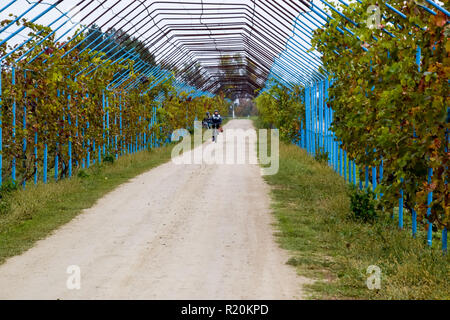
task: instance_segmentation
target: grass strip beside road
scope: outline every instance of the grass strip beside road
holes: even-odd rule
[[[277,175],[267,176],[266,180],[272,187],[273,210],[278,222],[279,231],[277,235],[282,247],[291,251],[292,257],[288,263],[296,267],[299,274],[318,280],[306,288],[312,298],[325,299],[450,299],[450,257],[444,256],[437,243],[433,249],[428,248],[424,238],[412,239],[411,234],[408,230],[400,231],[387,213],[383,215],[374,223],[359,222],[351,218],[349,202],[348,186],[341,177],[326,165],[317,162],[303,150],[294,145],[280,143],[280,170]],[[381,289],[372,291],[367,288],[368,266],[378,266],[381,270]]]
[[[94,166],[89,169],[76,172],[72,178],[46,184],[40,183],[35,186],[29,183],[25,190],[17,190],[5,195],[0,201],[0,264],[4,263],[7,258],[20,254],[32,247],[36,241],[46,238],[51,232],[70,221],[85,209],[92,207],[100,198],[120,185],[141,174],[170,160],[173,144],[161,148],[120,157],[114,164],[103,164]]]

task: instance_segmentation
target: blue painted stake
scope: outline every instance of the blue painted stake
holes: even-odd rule
[[[69,178],[72,177],[72,138],[70,135],[68,145],[68,154],[69,158],[68,163],[68,172]],[[71,95],[68,95],[68,111],[70,112],[70,107]],[[71,123],[70,113],[68,115],[68,123],[70,127]]]
[[[428,205],[427,213],[427,217],[431,216],[431,207],[433,200],[433,192],[429,192],[428,196],[427,207]],[[428,222],[428,227],[427,242],[430,247],[432,246],[432,231],[433,233],[432,223]],[[431,184],[432,182],[433,173],[433,169],[431,168],[429,169],[428,178],[428,183]]]
[[[121,154],[123,155],[125,152],[125,140],[123,136],[123,129],[122,124],[123,126],[122,119],[122,95],[120,95],[120,102],[119,106],[120,114],[120,118],[119,122],[120,122],[119,126],[121,141]]]
[[[399,229],[403,229],[404,217],[403,219],[404,205],[404,193],[403,189],[400,190],[399,207]]]
[[[332,156],[333,154],[333,167],[335,172],[337,173],[338,171],[338,162],[337,141],[334,139],[333,140],[332,147],[333,151]],[[335,138],[334,136],[332,137]]]
[[[88,139],[87,150],[86,162],[86,166],[89,170],[90,166],[90,142]]]
[[[347,178],[347,156],[346,151],[342,150],[343,156],[343,167],[344,179],[346,182]]]
[[[377,167],[375,166],[373,167],[372,168],[372,182],[373,192],[375,192],[377,187]]]
[[[48,147],[46,143],[44,146],[44,155],[43,172],[43,181],[46,185],[47,182],[47,178],[48,164]]]
[[[86,151],[86,153],[88,149],[86,145],[85,138],[85,132],[84,128],[82,128],[81,132],[81,136],[83,137],[82,141],[83,140],[82,146]],[[85,169],[86,168],[87,156],[86,157],[82,159],[82,169]]]
[[[22,121],[24,133],[26,130],[26,113],[27,115],[26,103],[23,108],[23,114]],[[27,143],[26,137],[24,137],[22,141],[23,144],[22,149],[24,159],[25,159],[26,155]],[[23,181],[22,186],[25,190],[26,184],[26,179],[24,178]],[[26,80],[26,71],[24,71],[24,77]],[[24,96],[26,99],[26,92],[24,92]],[[35,167],[37,171],[37,166],[35,166]],[[22,160],[24,161],[26,160]]]
[[[38,182],[38,152],[37,148],[38,142],[38,133],[36,129],[34,142],[35,144],[34,148],[35,160],[35,169],[34,180],[34,184],[37,184]]]
[[[442,233],[442,249],[445,255],[447,254],[448,250],[448,231],[445,227]],[[449,132],[450,131],[446,130],[446,136],[447,144],[449,141]],[[448,106],[447,111],[450,115],[450,107],[449,108]],[[448,152],[448,148],[446,146],[445,151]],[[445,180],[445,184],[447,184],[447,180]]]
[[[103,155],[105,155],[106,151],[105,140],[105,136],[106,122],[105,105],[105,94],[103,89],[102,93],[102,97],[103,113]],[[99,154],[99,159],[100,159],[100,155]],[[99,161],[100,164],[100,160]]]
[[[58,181],[58,177],[59,167],[58,169],[59,159],[58,154],[59,144],[60,143],[56,142],[55,160],[54,171],[54,177],[55,181]],[[58,88],[57,93],[57,97],[60,97],[60,91]],[[59,134],[56,135],[59,136]]]
[[[73,142],[69,141],[68,148],[69,163],[68,164],[68,172],[69,178],[72,177],[72,143]]]
[[[309,139],[310,146],[310,154],[313,155],[314,155],[314,130],[313,132],[314,126],[314,110],[313,106],[312,93],[313,89],[311,86],[308,91],[309,111],[309,120],[310,140]]]
[[[115,154],[117,160],[118,158],[118,138],[116,133],[115,138]],[[115,112],[114,119],[114,125],[116,129],[117,127],[117,115]],[[114,96],[114,102],[116,102],[117,98],[118,97]]]
[[[58,166],[59,162],[58,151],[59,143],[56,143],[56,149],[55,158],[55,162],[54,175],[55,181],[58,181],[58,173],[59,169]]]
[[[93,140],[93,142],[91,143],[93,143],[92,147],[93,155],[92,162],[94,166],[96,162],[96,155],[95,157],[96,151],[95,140]]]
[[[318,148],[324,151],[323,136],[323,83],[321,82],[320,81],[318,89],[319,95],[319,101],[317,107],[318,113],[317,117],[318,141]]]
[[[13,146],[15,144],[16,128],[16,101],[15,97],[13,101],[12,112],[12,142]],[[13,156],[12,161],[12,181],[15,182],[16,180],[16,160],[15,156]],[[15,67],[12,67],[12,84],[14,87],[16,83],[15,78]]]
[[[87,150],[86,161],[86,167],[89,168],[90,166],[90,139],[87,140],[86,152]],[[89,121],[87,121],[86,130],[88,130],[90,126]],[[89,94],[86,94],[87,99],[89,96]]]
[[[339,175],[340,173],[340,149],[339,145],[340,147],[340,142],[336,141],[335,145],[336,161],[336,171]]]
[[[107,97],[105,97],[106,107],[107,108],[106,113],[106,118],[107,136],[107,142],[108,150],[110,147],[110,126],[109,109],[109,98]]]
[[[312,128],[313,132],[313,148],[312,152],[314,157],[316,155],[317,147],[317,99],[317,86],[318,85],[314,84],[312,94],[312,103],[313,119],[312,117],[313,124]]]
[[[307,100],[308,112],[308,153],[311,154],[312,154],[312,134],[311,129],[312,123],[311,119],[312,115],[311,106],[311,88],[308,88],[307,93],[307,97],[306,95]]]
[[[310,88],[309,87],[305,89],[305,96],[306,106],[305,104],[306,110],[306,121],[307,139],[307,151],[310,155],[310,144],[311,146],[310,140],[311,136],[310,127],[310,110],[309,99],[310,101],[309,92]]]
[[[351,185],[352,181],[352,160],[349,160],[348,169],[349,167],[348,171],[349,171],[348,177],[348,181]]]
[[[3,73],[2,69],[2,65],[0,63],[0,186],[2,186],[2,144],[2,121],[2,77]]]
[[[417,234],[417,213],[413,208],[412,213],[412,232],[413,238],[416,238]]]

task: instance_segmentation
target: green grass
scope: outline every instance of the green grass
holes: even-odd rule
[[[318,280],[306,288],[312,299],[450,299],[450,256],[444,257],[438,243],[434,249],[427,248],[423,236],[416,240],[412,239],[409,231],[399,231],[387,212],[373,224],[358,222],[350,218],[348,187],[342,178],[326,165],[318,163],[303,150],[293,145],[280,143],[280,170],[277,175],[265,177],[272,188],[273,209],[278,221],[279,232],[277,234],[281,246],[291,251],[293,257],[287,262],[295,266],[300,274]],[[366,287],[367,268],[372,265],[380,267],[382,271],[382,290],[371,291]]]
[[[112,164],[103,164],[74,174],[73,178],[47,184],[30,185],[24,190],[18,190],[6,195],[0,202],[0,264],[5,262],[7,258],[17,255],[32,247],[35,242],[48,236],[53,230],[70,221],[84,209],[89,208],[94,205],[97,200],[121,184],[136,176],[170,160],[172,145],[150,151],[146,151],[133,155],[123,156]]]

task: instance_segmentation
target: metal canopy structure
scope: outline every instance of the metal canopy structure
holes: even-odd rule
[[[160,81],[173,72],[180,86],[194,89],[200,94],[215,94],[226,90],[231,97],[252,96],[265,86],[267,79],[271,77],[287,83],[298,82],[305,84],[323,78],[318,72],[320,64],[320,53],[309,51],[312,31],[325,23],[320,6],[314,6],[311,0],[180,0],[176,1],[130,0],[60,0],[48,1],[11,0],[0,7],[0,16],[13,12],[18,16],[17,20],[24,18],[36,23],[51,27],[57,36],[57,41],[75,37],[82,32],[88,32],[95,28],[114,41],[115,45],[101,49],[112,52],[114,46],[120,47],[130,36],[145,44],[142,48],[131,52],[124,51],[115,58],[124,57],[135,60],[135,67],[142,75],[153,75]],[[12,24],[0,30],[1,39],[19,45],[29,40],[26,36],[27,31]],[[149,51],[154,56],[157,66],[147,64],[140,58]],[[90,50],[98,49],[98,45],[94,46],[96,39],[88,38]]]
[[[83,160],[89,168],[90,151],[98,153],[98,164],[105,153],[105,141],[109,120],[105,107],[109,104],[104,91],[120,87],[124,91],[134,88],[144,79],[149,82],[141,96],[166,81],[171,81],[178,95],[185,91],[191,98],[201,96],[213,96],[221,92],[233,99],[240,97],[252,97],[269,88],[273,79],[290,88],[296,84],[304,87],[302,98],[305,106],[304,121],[301,125],[299,145],[312,155],[321,150],[329,155],[329,165],[350,183],[357,185],[356,177],[365,175],[365,180],[359,179],[360,188],[369,188],[369,169],[372,176],[372,188],[375,193],[378,181],[383,179],[384,169],[383,164],[370,168],[351,159],[331,128],[335,116],[333,108],[327,104],[331,82],[322,66],[321,54],[311,47],[312,33],[334,18],[328,12],[343,17],[349,23],[339,23],[335,28],[342,36],[359,39],[356,30],[361,26],[344,15],[342,8],[350,6],[350,2],[339,0],[174,0],[167,1],[145,0],[3,0],[0,5],[0,21],[9,20],[0,26],[0,48],[7,47],[0,59],[0,73],[12,75],[8,80],[12,87],[16,85],[14,64],[28,56],[30,63],[43,53],[35,52],[38,47],[42,49],[42,40],[19,58],[13,57],[13,62],[6,66],[7,57],[33,41],[34,34],[22,23],[22,19],[51,28],[57,44],[62,48],[82,34],[89,35],[79,43],[81,52],[87,50],[95,57],[100,50],[112,62],[132,60],[134,73],[140,76],[136,81],[129,69],[118,72],[102,91],[103,141],[88,141],[84,147],[89,151]],[[144,132],[136,131],[121,147],[123,152],[133,153],[149,146],[159,146],[159,142]],[[59,147],[58,143],[48,146],[46,143],[43,151],[43,182],[47,180],[49,146],[54,152],[55,181],[58,180]],[[425,0],[417,7],[434,16],[440,14],[449,17],[450,13],[439,1]],[[6,109],[11,119],[8,133],[14,146],[21,145],[16,139],[16,102],[13,98],[10,110]],[[82,68],[75,64],[74,78],[81,74],[88,75],[105,62],[102,58],[86,62],[89,66]],[[35,184],[38,180],[38,141],[44,133],[36,131],[34,136]],[[403,19],[408,19],[407,13],[383,0],[377,2]],[[12,182],[16,180],[16,153],[10,152]],[[71,141],[68,141],[68,177],[73,164]],[[0,124],[0,186],[2,177],[2,129],[4,122]],[[153,110],[147,112],[150,127],[158,121],[153,105]],[[421,69],[422,49],[418,45],[416,55],[417,67]],[[443,230],[442,239],[443,250],[447,252],[447,230]],[[429,223],[427,242],[432,245],[433,225]],[[403,228],[403,206],[399,205],[399,227]],[[389,37],[397,37],[380,24],[380,30]],[[126,43],[132,38],[140,44],[130,49]],[[154,100],[160,103],[167,97],[160,91]],[[433,203],[433,192],[428,193],[427,207]],[[2,111],[2,86],[0,82],[0,114]],[[27,141],[22,142],[23,154],[27,152]],[[23,117],[23,130],[27,128],[26,117]],[[402,190],[399,200],[403,205],[404,196]],[[413,225],[413,234],[417,234],[417,224]],[[433,176],[432,169],[428,174],[428,182]],[[362,50],[371,51],[370,47],[361,46]],[[120,131],[122,128],[122,115],[120,115]],[[395,28],[402,29],[401,21]],[[62,108],[62,117],[67,110]],[[334,49],[336,55],[342,54]],[[27,113],[25,104],[23,114]],[[71,125],[69,117],[66,124]],[[116,134],[115,143],[118,151]]]
[[[4,0],[0,6],[0,20],[9,19],[8,12],[17,15],[8,24],[0,28],[0,45],[8,43],[14,51],[32,40],[26,27],[15,24],[22,19],[50,27],[59,42],[71,41],[82,33],[98,30],[102,37],[99,44],[98,37],[89,37],[84,40],[87,50],[113,53],[112,60],[129,59],[134,60],[134,71],[144,76],[153,76],[156,80],[152,87],[175,76],[177,89],[195,92],[194,96],[215,94],[226,91],[229,97],[253,96],[261,89],[265,88],[268,79],[275,79],[288,87],[298,84],[308,87],[326,78],[326,71],[322,69],[321,54],[310,47],[314,29],[320,28],[333,17],[324,8],[343,16],[336,3],[347,6],[347,1],[303,0],[172,0],[165,1],[149,0]],[[425,0],[430,7],[422,6],[429,14],[436,14],[434,10],[449,13],[432,0]],[[142,45],[136,49],[128,50],[122,46],[130,38],[138,39]],[[352,27],[340,26],[338,30],[345,36],[353,36]],[[126,83],[127,77],[125,72],[115,82],[110,84],[109,88]],[[157,64],[150,64],[143,58],[151,54]],[[405,15],[384,1],[388,8],[401,16]],[[94,65],[79,72],[88,73],[95,69]],[[11,53],[0,58],[0,63]],[[127,86],[132,88],[134,83]]]

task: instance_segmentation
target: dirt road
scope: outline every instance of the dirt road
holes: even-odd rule
[[[297,299],[302,297],[302,278],[296,276],[295,270],[285,264],[288,259],[287,253],[278,248],[273,236],[274,230],[267,187],[260,174],[260,168],[256,165],[179,165],[168,163],[146,173],[121,186],[103,198],[93,207],[85,212],[22,255],[10,259],[0,267],[0,299],[278,299]],[[78,266],[81,273],[81,290],[68,290],[67,283],[69,266]],[[251,128],[251,121],[231,121],[226,128]]]

